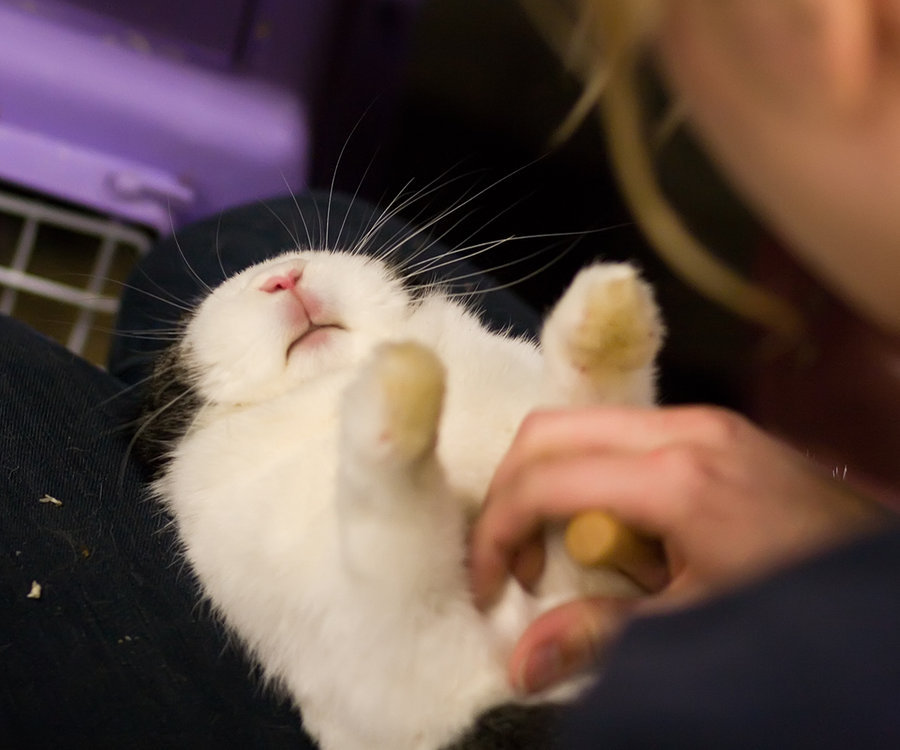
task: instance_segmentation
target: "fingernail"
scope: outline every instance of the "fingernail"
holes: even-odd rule
[[[519,693],[526,694],[540,691],[550,686],[564,677],[562,651],[557,643],[551,642],[538,647],[523,661],[518,671],[514,687]]]
[[[495,592],[496,588],[491,576],[481,571],[476,571],[470,565],[469,576],[469,582],[472,595],[476,608],[483,612],[489,609],[495,597]]]
[[[501,571],[499,575],[492,572],[480,572],[476,577],[470,570],[470,585],[475,606],[480,612],[485,612],[491,609],[501,596],[504,589],[505,579],[505,573]]]
[[[523,694],[539,692],[575,675],[595,662],[595,642],[588,633],[579,633],[561,641],[548,642],[534,649],[520,667],[514,689]]]

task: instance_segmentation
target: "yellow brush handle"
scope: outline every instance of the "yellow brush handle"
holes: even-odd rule
[[[639,534],[606,512],[595,510],[580,513],[569,522],[565,535],[565,546],[569,555],[577,562],[586,567],[614,567],[628,574],[651,566],[657,567],[663,564],[662,550],[658,541]]]

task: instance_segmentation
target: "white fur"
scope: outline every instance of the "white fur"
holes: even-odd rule
[[[544,333],[545,358],[534,344],[488,332],[474,314],[437,292],[414,302],[383,263],[360,256],[325,252],[295,252],[249,269],[225,282],[203,302],[185,332],[183,354],[198,373],[197,389],[205,404],[155,489],[173,514],[185,553],[209,598],[273,680],[287,690],[301,710],[305,726],[325,750],[438,750],[490,706],[515,699],[506,681],[505,664],[516,637],[537,613],[586,589],[616,594],[633,594],[633,584],[609,570],[584,576],[556,550],[540,597],[532,599],[512,584],[494,612],[484,617],[471,604],[464,568],[466,526],[525,413],[543,403],[585,400],[585,379],[601,383],[604,400],[651,404],[654,361],[661,332],[653,300],[631,267],[598,265],[583,272],[553,314]],[[609,277],[623,278],[639,288],[641,301],[624,314],[650,343],[641,361],[607,364],[600,376],[572,363],[567,342]],[[412,341],[424,346],[443,368],[443,406],[439,422],[409,427],[424,447],[406,450],[395,439],[380,364],[387,357],[380,345]],[[340,324],[320,346],[287,350],[302,329],[291,293],[261,291],[267,279],[293,269],[303,273],[299,283],[317,299],[317,321]],[[441,397],[429,380],[421,398]],[[436,428],[436,451],[427,443]]]

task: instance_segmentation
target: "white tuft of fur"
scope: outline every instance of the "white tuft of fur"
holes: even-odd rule
[[[325,750],[434,750],[450,742],[484,710],[515,698],[506,682],[505,664],[517,636],[534,616],[557,602],[587,592],[634,594],[634,584],[612,572],[591,577],[567,562],[553,541],[548,576],[536,598],[512,585],[494,612],[484,616],[472,606],[465,576],[465,533],[496,467],[526,413],[539,405],[601,399],[612,403],[653,403],[653,363],[663,330],[649,291],[631,267],[598,265],[582,273],[551,314],[543,335],[543,355],[534,343],[489,332],[473,313],[437,293],[414,301],[384,264],[360,256],[326,252],[293,252],[251,268],[226,281],[199,308],[187,328],[182,347],[205,405],[154,489],[173,515],[187,557],[215,608],[246,645],[267,676],[285,688],[301,711],[304,725]],[[316,347],[291,347],[299,334],[291,295],[263,292],[266,280],[292,270],[318,302],[316,313],[339,325]]]

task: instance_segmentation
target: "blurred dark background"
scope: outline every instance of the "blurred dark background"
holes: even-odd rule
[[[462,0],[427,0],[421,7],[412,31],[394,119],[363,192],[372,200],[443,181],[447,186],[408,211],[414,221],[446,209],[467,193],[484,190],[474,202],[442,224],[447,244],[480,242],[514,236],[519,238],[479,257],[478,262],[541,311],[553,303],[577,270],[594,259],[634,260],[655,285],[670,328],[662,366],[662,398],[668,402],[705,400],[736,406],[750,331],[730,314],[704,300],[669,273],[643,239],[620,196],[609,169],[603,135],[596,118],[588,119],[574,136],[558,148],[551,148],[552,136],[573,105],[580,86],[540,38],[514,0],[473,3]],[[685,134],[679,132],[659,151],[658,166],[665,189],[693,228],[722,257],[743,270],[760,235],[755,224],[725,188]],[[347,178],[339,171],[335,180],[344,190],[356,190],[362,161],[372,153],[355,154],[352,137],[346,144]],[[547,234],[581,232],[584,236],[549,238]],[[323,184],[333,176],[320,171],[313,179]],[[471,209],[472,215],[453,225]]]

